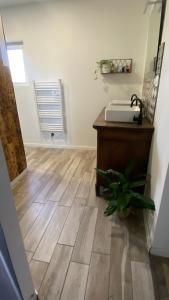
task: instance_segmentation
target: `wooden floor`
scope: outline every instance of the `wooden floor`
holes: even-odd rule
[[[134,215],[126,221],[122,222],[115,217],[108,218],[103,215],[106,205],[104,200],[95,196],[95,177],[96,155],[95,151],[48,149],[26,149],[28,167],[28,171],[13,190],[20,225],[28,260],[36,289],[39,291],[40,299],[49,300],[142,300],[155,300],[150,264],[150,260],[146,248],[145,232],[142,218]]]

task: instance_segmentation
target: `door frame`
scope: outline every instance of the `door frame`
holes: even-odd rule
[[[21,233],[18,220],[15,206],[11,188],[6,164],[2,146],[1,141],[0,142],[0,221],[4,234],[9,254],[18,283],[22,296],[24,300],[33,300],[38,299],[38,297],[34,287],[25,251]]]

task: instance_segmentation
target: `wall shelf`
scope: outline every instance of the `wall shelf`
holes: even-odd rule
[[[106,62],[105,64],[100,62],[100,72],[102,75],[117,74],[128,74],[132,73],[132,59],[110,59],[109,61],[108,59],[107,68],[106,66]]]

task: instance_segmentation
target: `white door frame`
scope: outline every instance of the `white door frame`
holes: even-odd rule
[[[15,272],[19,287],[24,300],[30,300],[37,299],[30,272],[28,264],[21,234],[13,197],[10,185],[10,182],[2,146],[1,141],[0,142],[0,221],[4,234],[9,253],[13,268]]]

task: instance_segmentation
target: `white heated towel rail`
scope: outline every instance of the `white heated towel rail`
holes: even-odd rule
[[[39,82],[35,81],[34,83],[35,97],[36,101],[39,120],[40,125],[40,129],[42,132],[61,133],[65,133],[64,118],[63,96],[62,84],[60,79],[56,80],[58,81],[52,82]]]

